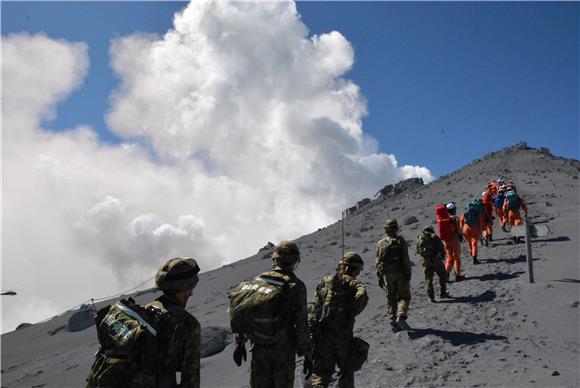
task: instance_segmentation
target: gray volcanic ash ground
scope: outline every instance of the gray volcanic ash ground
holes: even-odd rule
[[[579,185],[580,161],[553,157],[547,149],[529,149],[524,143],[491,154],[427,185],[410,180],[385,189],[384,194],[362,206],[345,219],[345,249],[360,252],[367,264],[360,278],[366,285],[370,296],[369,306],[357,320],[354,333],[371,343],[369,360],[356,376],[356,386],[463,387],[503,386],[510,387],[580,387],[579,339],[580,333],[579,207],[580,197]],[[388,328],[384,293],[376,284],[373,265],[375,244],[382,236],[382,225],[386,217],[397,217],[402,228],[402,234],[413,248],[423,226],[435,223],[435,204],[455,201],[461,210],[471,197],[479,196],[486,182],[500,175],[513,179],[520,194],[528,204],[530,222],[549,227],[550,235],[532,239],[536,283],[528,283],[525,244],[514,244],[510,235],[501,231],[496,220],[493,243],[480,249],[481,265],[473,266],[464,243],[462,247],[463,270],[466,280],[459,283],[450,282],[448,289],[453,298],[431,303],[425,295],[419,257],[410,249],[413,266],[412,298],[408,321],[414,330],[392,334]],[[73,333],[65,328],[73,311],[62,316],[2,335],[2,387],[82,387],[98,345],[94,326]],[[231,338],[223,328],[228,328],[227,292],[241,281],[269,269],[271,248],[267,245],[254,256],[203,274],[187,309],[199,319],[204,330],[202,370],[202,387],[244,387],[249,383],[249,361],[239,368],[233,363]],[[341,232],[340,221],[297,239],[303,258],[296,274],[307,284],[310,300],[317,279],[334,270],[341,253]],[[147,303],[158,295],[155,291],[136,296],[138,303]],[[301,361],[297,367],[296,386],[302,386]]]

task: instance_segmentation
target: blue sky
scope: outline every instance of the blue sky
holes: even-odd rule
[[[579,158],[579,3],[520,3],[488,2],[482,3],[298,2],[298,10],[312,35],[338,30],[355,48],[355,65],[346,76],[360,86],[367,101],[369,113],[364,122],[364,131],[378,140],[381,151],[395,154],[400,164],[426,165],[436,176],[447,173],[488,152],[524,140],[537,147],[546,145],[557,155]],[[108,96],[117,83],[108,64],[109,40],[138,31],[163,34],[172,24],[172,14],[186,4],[178,2],[2,2],[2,34],[25,31],[32,33],[44,31],[49,37],[88,42],[90,49],[90,72],[84,86],[59,106],[57,119],[44,125],[49,128],[73,127],[79,123],[89,123],[97,129],[105,141],[116,142],[117,138],[107,130],[103,117],[108,108]]]

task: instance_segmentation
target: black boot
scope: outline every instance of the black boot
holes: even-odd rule
[[[489,245],[489,239],[490,239],[487,235],[484,239],[484,243],[485,247],[488,247]]]
[[[493,239],[492,235],[490,235],[489,234],[488,239],[491,243],[493,240]]]
[[[440,298],[451,298],[451,295],[446,291],[442,291],[440,295]]]
[[[433,291],[432,291],[428,293],[428,296],[431,302],[435,302],[434,293]]]
[[[477,256],[473,256],[473,264],[476,265],[480,264],[480,262],[477,258]]]

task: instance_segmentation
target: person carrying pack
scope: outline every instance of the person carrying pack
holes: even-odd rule
[[[408,247],[404,238],[398,235],[399,228],[396,219],[387,219],[384,224],[384,228],[386,236],[377,243],[376,254],[376,274],[378,279],[378,283],[381,288],[386,289],[387,303],[387,313],[392,332],[397,332],[401,330],[407,330],[410,328],[406,321],[408,316],[408,310],[411,298],[410,283],[412,271],[408,251]]]
[[[434,296],[433,275],[436,273],[439,279],[440,293],[440,298],[448,298],[451,296],[447,293],[446,284],[446,273],[443,262],[445,258],[445,249],[443,243],[434,231],[433,227],[427,225],[418,237],[416,245],[416,252],[421,256],[425,279],[425,289],[429,298],[433,303],[435,300]]]
[[[452,270],[454,269],[456,281],[461,279],[461,246],[460,244],[463,240],[462,232],[459,223],[459,221],[456,216],[456,212],[457,208],[455,202],[451,202],[446,205],[450,219],[451,231],[451,239],[444,241],[445,245],[445,250],[447,259],[445,263],[446,279],[448,281]]]
[[[311,348],[308,333],[308,317],[305,284],[293,273],[300,260],[300,254],[297,244],[292,241],[282,241],[276,245],[272,258],[274,262],[273,269],[247,281],[243,282],[229,294],[230,305],[228,309],[232,331],[235,335],[236,346],[233,357],[239,367],[246,358],[245,343],[248,339],[251,343],[250,349],[252,353],[250,387],[294,387],[295,355],[304,356],[304,373],[309,376],[312,372]]]
[[[100,310],[96,318],[97,330],[100,346],[87,379],[87,388],[99,387],[116,388],[196,388],[200,387],[200,323],[184,308],[198,281],[199,266],[193,258],[176,258],[168,261],[158,270],[156,277],[156,285],[164,294],[145,307],[138,306],[131,298],[121,300]],[[181,382],[177,383],[177,372],[181,374]]]
[[[465,237],[467,244],[473,260],[474,265],[481,264],[477,257],[478,255],[478,243],[480,239],[483,228],[483,208],[481,199],[477,198],[469,202],[464,212],[461,216],[459,221],[462,229],[462,233]]]
[[[506,222],[507,222],[504,211],[503,212],[503,207],[505,199],[505,189],[501,187],[493,197],[494,206],[496,211],[496,214],[499,220],[501,227],[501,229],[505,232],[507,232],[507,229],[505,227]]]
[[[522,224],[523,222],[520,212],[522,208],[527,216],[528,210],[527,206],[524,201],[514,190],[511,190],[506,193],[506,198],[503,206],[503,210],[506,217],[507,223],[512,226],[517,226]]]
[[[310,337],[313,344],[313,373],[311,383],[312,388],[328,387],[337,364],[340,370],[339,387],[354,388],[354,372],[360,370],[365,359],[364,348],[368,351],[368,345],[362,340],[353,338],[353,329],[355,321],[355,316],[361,313],[367,305],[368,297],[364,284],[355,279],[364,268],[364,264],[360,255],[354,252],[347,252],[340,261],[335,274],[329,275],[321,279],[317,285],[311,312],[308,319]],[[358,360],[362,349],[363,361]]]
[[[484,218],[483,223],[483,229],[482,234],[485,246],[488,246],[490,241],[493,241],[493,223],[494,219],[493,214],[493,202],[491,193],[489,191],[489,185],[483,193],[482,191],[483,213]]]

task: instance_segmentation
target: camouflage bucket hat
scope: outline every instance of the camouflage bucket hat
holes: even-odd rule
[[[384,224],[384,230],[387,231],[398,231],[399,228],[396,219],[392,218],[388,219],[387,219]]]
[[[362,271],[364,268],[364,263],[361,256],[358,254],[354,252],[347,252],[341,260],[340,264],[342,264],[358,269]]]
[[[283,240],[277,244],[274,251],[272,255],[272,259],[277,261],[282,264],[292,264],[296,262],[300,262],[300,253],[297,244],[293,241],[287,240]]]
[[[198,276],[200,269],[196,261],[192,258],[175,258],[166,262],[159,270],[156,275],[156,286],[161,290],[173,290],[177,291],[182,290],[193,289],[197,284],[199,279]]]

